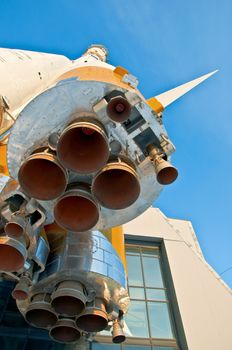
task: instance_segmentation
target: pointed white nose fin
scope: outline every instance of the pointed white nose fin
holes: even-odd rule
[[[165,108],[176,100],[178,99],[191,90],[217,72],[219,71],[217,70],[216,70],[212,72],[204,75],[191,81],[181,85],[177,87],[165,92],[150,99],[146,101],[151,105],[149,102],[153,99],[157,101],[158,103],[162,105],[163,109]]]

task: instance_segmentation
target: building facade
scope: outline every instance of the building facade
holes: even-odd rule
[[[21,349],[28,350],[47,349],[112,350],[219,350],[232,350],[232,293],[230,289],[220,278],[205,260],[190,222],[186,221],[167,218],[159,209],[151,208],[142,215],[124,226],[124,230],[126,241],[126,251],[128,274],[128,284],[131,301],[129,312],[126,316],[124,328],[127,338],[126,342],[122,344],[112,344],[111,334],[110,330],[98,334],[95,341],[89,344],[64,345],[52,342],[45,331],[29,327],[18,312],[14,303],[10,296],[10,292],[13,287],[12,282],[2,282],[0,288],[0,332],[1,350],[16,350]]]

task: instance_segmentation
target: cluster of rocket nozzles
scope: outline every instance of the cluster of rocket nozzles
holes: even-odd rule
[[[41,148],[36,150],[24,161],[19,170],[18,180],[22,189],[28,196],[42,201],[56,200],[54,208],[54,219],[61,227],[74,232],[81,232],[92,229],[98,223],[100,206],[114,210],[127,208],[135,202],[140,194],[140,183],[133,161],[124,155],[110,152],[110,147],[107,132],[103,124],[93,117],[80,117],[65,127],[50,148]],[[122,123],[129,118],[132,107],[125,97],[121,96],[111,97],[106,110],[108,116],[113,122]],[[158,183],[167,184],[175,180],[178,171],[157,154],[152,160],[154,161]],[[82,175],[92,174],[91,183],[69,183],[69,175],[70,171]]]
[[[72,232],[85,232],[94,228],[99,220],[101,207],[113,210],[121,210],[133,205],[140,195],[140,182],[135,162],[122,151],[123,147],[116,147],[117,151],[111,146],[106,128],[96,117],[82,115],[63,128],[60,134],[51,134],[48,138],[48,145],[36,149],[23,161],[18,172],[18,181],[20,185],[20,191],[36,201],[52,201],[54,220],[64,230]],[[59,282],[52,292],[48,292],[31,295],[31,281],[29,277],[23,274],[15,288],[12,295],[19,302],[25,299],[29,300],[24,316],[28,323],[36,327],[48,329],[52,339],[65,343],[74,342],[81,338],[82,333],[93,333],[101,331],[107,327],[109,321],[113,321],[113,342],[119,343],[124,341],[123,322],[120,315],[111,320],[108,319],[107,303],[101,297],[89,300],[84,287],[80,282],[67,280]],[[5,235],[0,237],[0,269],[4,271],[13,272],[19,271],[23,268],[28,256],[28,251],[33,233],[33,224],[38,218],[28,213],[28,207],[25,211],[24,203],[19,202],[14,212],[13,208],[7,210],[12,211],[11,219],[7,219],[4,227]],[[174,181],[177,176],[177,171],[164,157],[154,145],[149,145],[147,152],[154,167],[158,183],[166,185]],[[109,118],[115,123],[124,123],[130,116],[132,107],[124,96],[116,96],[108,100],[106,111]],[[84,180],[73,181],[72,178]]]
[[[8,272],[17,272],[23,268],[28,255],[28,250],[30,247],[31,241],[30,243],[31,233],[33,236],[33,229],[30,223],[30,219],[36,217],[32,215],[31,218],[24,216],[21,212],[17,212],[16,206],[15,208],[16,212],[12,214],[9,221],[5,223],[4,228],[4,235],[1,227],[0,244],[0,270]],[[34,234],[34,248],[33,250],[35,254],[35,251],[40,238],[36,231]],[[10,203],[13,209],[15,203]],[[9,210],[7,205],[3,210]]]
[[[84,232],[90,230],[96,226],[99,220],[101,206],[113,210],[125,209],[133,204],[138,198],[140,194],[140,183],[135,164],[132,159],[121,152],[122,146],[116,151],[109,142],[109,137],[103,124],[95,117],[88,117],[84,116],[78,118],[64,128],[60,134],[51,134],[48,138],[48,146],[37,149],[24,160],[18,172],[18,179],[21,189],[28,197],[43,201],[54,201],[53,208],[54,219],[58,225],[68,231],[75,232]],[[29,217],[20,216],[21,208],[18,215],[14,215],[5,225],[6,237],[0,237],[0,270],[14,272],[22,268],[26,259],[28,246],[28,233],[27,235]],[[178,175],[177,171],[164,157],[154,145],[149,145],[146,151],[154,165],[157,181],[164,185],[172,183]],[[110,120],[116,123],[125,122],[131,116],[132,107],[125,97],[120,95],[110,98],[107,102],[106,112]],[[85,182],[72,182],[70,174],[77,174]],[[7,259],[10,254],[11,259]]]
[[[43,293],[35,294],[31,299],[30,303],[25,311],[24,317],[29,324],[35,327],[49,330],[49,335],[53,340],[64,343],[73,343],[78,341],[81,337],[83,333],[95,333],[104,330],[108,325],[109,321],[107,311],[107,306],[102,298],[97,298],[93,301],[89,302],[84,288],[82,284],[76,281],[66,280],[58,284],[52,293]],[[13,298],[20,300],[28,299],[30,280],[26,277],[22,277],[12,293]],[[113,321],[112,335],[113,343],[119,343],[125,341],[125,336],[123,332],[123,326],[120,316]]]

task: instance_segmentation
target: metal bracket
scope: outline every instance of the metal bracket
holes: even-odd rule
[[[174,153],[176,149],[174,145],[169,139],[166,135],[162,134],[161,135],[162,140],[160,144],[160,145],[163,150],[167,156],[169,156],[173,153]]]
[[[137,88],[139,82],[137,78],[131,74],[125,74],[122,79],[122,82],[126,83],[132,87],[135,88]]]

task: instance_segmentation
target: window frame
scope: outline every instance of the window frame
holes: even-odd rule
[[[163,240],[159,239],[158,241],[148,241],[144,242],[144,237],[142,237],[143,241],[132,239],[129,237],[125,242],[126,247],[134,247],[138,249],[142,271],[143,281],[143,286],[138,286],[128,285],[128,291],[130,287],[135,288],[142,288],[144,291],[145,299],[140,299],[132,298],[132,300],[145,301],[147,315],[148,325],[149,338],[135,337],[127,337],[125,343],[119,344],[118,349],[123,350],[125,345],[132,345],[143,346],[147,347],[147,350],[151,350],[155,347],[170,347],[176,350],[181,350],[178,337],[178,330],[174,314],[172,305],[173,301],[172,296],[170,292],[170,286],[167,274],[166,273],[166,264],[165,260]],[[144,268],[142,260],[142,248],[147,249],[157,249],[158,252],[157,259],[159,259],[160,265],[161,275],[163,283],[163,288],[153,287],[146,287],[149,289],[160,290],[164,290],[166,295],[166,300],[159,300],[147,299],[146,289],[144,275]],[[148,302],[166,303],[168,307],[168,312],[170,319],[171,327],[174,338],[170,339],[161,338],[157,338],[151,337],[151,329],[148,310]],[[111,336],[101,335],[97,335],[95,338],[97,342],[105,344],[112,344]],[[133,254],[129,252],[129,255],[136,255],[136,253]],[[127,250],[126,253],[128,255]]]
[[[145,299],[141,299],[131,298],[131,300],[139,301],[144,300],[145,302],[147,317],[149,338],[151,340],[151,345],[156,346],[165,342],[166,346],[170,346],[168,343],[174,344],[178,350],[177,341],[177,335],[175,322],[174,318],[168,293],[168,289],[166,283],[166,277],[164,271],[162,259],[162,248],[160,243],[150,242],[147,244],[143,242],[138,243],[131,240],[126,240],[126,256],[129,255],[137,255],[127,251],[128,246],[132,248],[137,248],[139,253],[142,272],[143,282],[143,287],[135,286],[128,284],[128,289],[133,288],[143,288],[144,290]],[[151,324],[149,315],[148,304],[150,302],[164,303],[167,305],[169,318],[170,318],[170,324],[172,333],[174,338],[156,338],[151,336],[151,329],[152,331]],[[155,258],[159,260],[160,271],[163,284],[163,288],[150,287],[146,287],[145,282],[144,266],[143,265],[142,254],[143,249],[145,250],[152,249],[152,250],[156,249],[158,253]],[[165,301],[148,299],[147,298],[146,288],[157,290],[164,290],[166,294],[167,299]],[[128,337],[128,340],[134,337]],[[148,339],[148,338],[139,338],[142,339]]]

